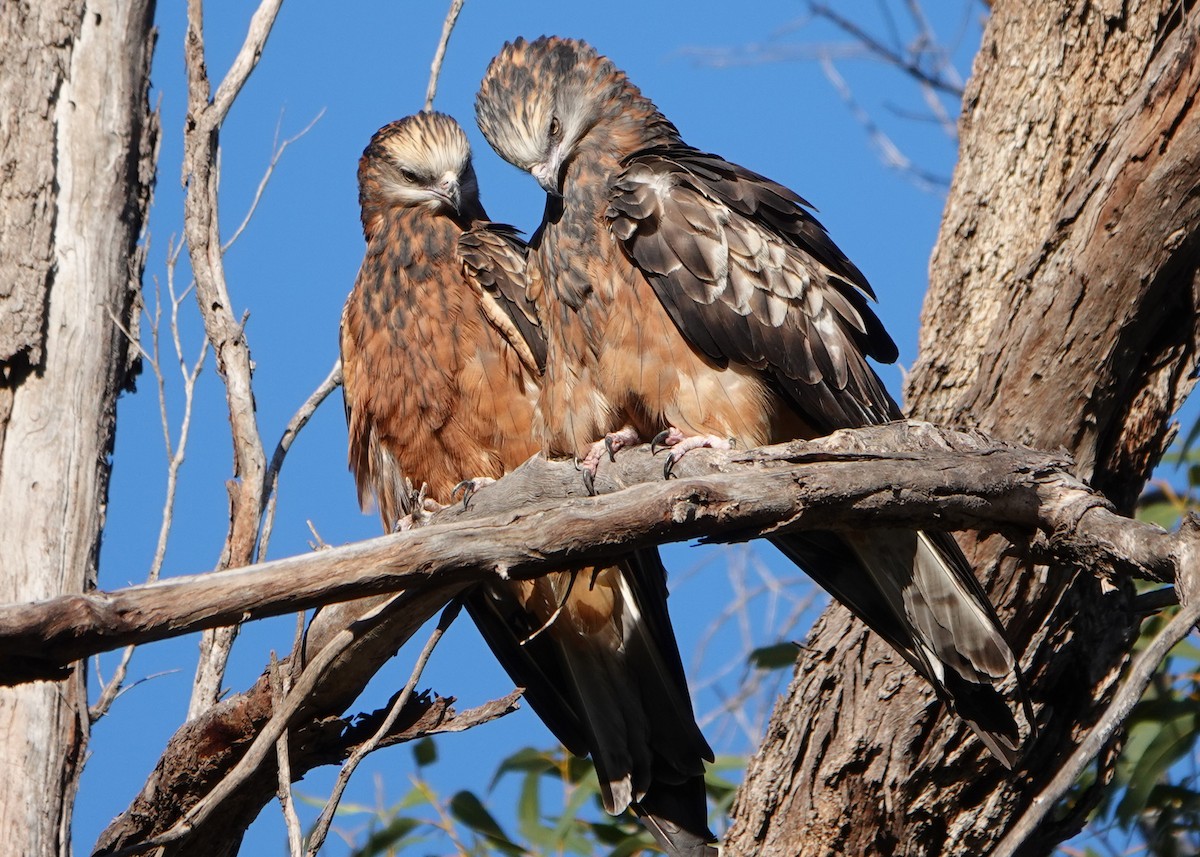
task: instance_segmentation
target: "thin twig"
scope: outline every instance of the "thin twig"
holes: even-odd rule
[[[402,710],[408,703],[424,669],[435,647],[461,610],[462,602],[457,598],[448,604],[415,663],[410,678],[391,706],[387,714],[374,734],[353,751],[339,772],[336,783],[328,800],[310,835],[307,853],[308,857],[315,857],[325,841],[335,813],[350,779],[363,758],[375,750],[394,725]]]
[[[340,360],[337,359],[326,377],[310,395],[289,421],[276,446],[265,476],[267,504],[265,511],[262,535],[256,553],[256,560],[266,554],[272,532],[278,495],[277,488],[279,474],[287,454],[296,437],[326,398],[342,383],[342,377]]]
[[[276,742],[277,772],[278,776],[277,795],[281,805],[286,825],[289,853],[290,857],[300,857],[303,852],[303,834],[291,794],[291,773],[289,749],[289,731],[285,728]],[[276,708],[285,697],[290,687],[290,676],[285,675],[272,649],[269,668],[269,673],[272,695],[272,706]]]
[[[432,111],[442,65],[449,40],[465,0],[451,0],[451,4],[444,21],[442,31],[431,66],[431,76],[427,87],[424,108],[424,112]]]
[[[178,258],[178,250],[172,251],[169,244],[167,263],[168,291],[172,301],[171,324],[172,339],[184,379],[184,412],[180,422],[178,444],[172,442],[164,376],[160,362],[160,327],[162,316],[161,294],[156,283],[154,316],[150,325],[153,358],[147,360],[155,377],[160,417],[168,463],[166,487],[155,550],[145,582],[152,583],[160,578],[173,520],[180,470],[185,460],[192,418],[196,384],[207,357],[208,339],[202,341],[199,355],[189,369],[184,358],[178,312],[179,300],[174,296],[174,274]],[[101,683],[102,691],[96,702],[89,708],[89,718],[94,723],[106,714],[115,700],[125,692],[123,686],[135,646],[126,646],[108,684]]]
[[[226,252],[238,239],[247,227],[255,213],[274,171],[280,162],[284,153],[289,146],[308,134],[325,113],[324,106],[311,121],[295,135],[278,143],[279,128],[276,129],[276,141],[271,158],[259,182],[253,198],[243,219],[229,239],[224,242],[221,249],[222,253]],[[282,123],[282,111],[279,118]]]
[[[369,631],[400,596],[393,596],[365,613],[353,626],[337,633],[310,662],[242,757],[217,786],[200,800],[169,829],[160,835],[117,851],[111,857],[140,854],[182,839],[207,820],[220,805],[232,795],[259,769],[298,710],[307,700],[330,665],[362,635]]]
[[[964,91],[961,85],[929,73],[922,68],[917,58],[906,56],[880,42],[854,22],[821,3],[809,2],[808,7],[816,17],[823,18],[864,46],[872,55],[901,70],[916,80],[946,94],[961,100]]]
[[[1171,649],[1188,635],[1200,619],[1200,593],[1193,593],[1191,598],[1135,660],[1121,688],[1101,718],[1050,782],[1031,802],[1028,808],[992,853],[993,857],[1012,857],[1020,846],[1033,834],[1049,812],[1125,721],[1133,707],[1140,699]]]
[[[845,103],[847,108],[863,127],[878,149],[885,164],[900,171],[904,175],[909,176],[921,190],[943,189],[949,185],[948,179],[927,172],[919,168],[906,156],[900,150],[856,99],[849,85],[836,68],[830,57],[821,57],[820,64],[825,76]]]

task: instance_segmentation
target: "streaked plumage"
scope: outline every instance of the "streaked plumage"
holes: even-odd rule
[[[364,506],[375,496],[386,529],[412,511],[403,481],[428,483],[430,498],[447,505],[457,482],[467,478],[498,478],[540,449],[532,427],[545,346],[537,312],[539,282],[526,271],[526,248],[513,229],[488,222],[479,199],[467,140],[454,120],[439,114],[418,114],[388,125],[375,135],[360,161],[359,178],[366,255],[343,315],[341,341],[351,465]],[[616,566],[559,572],[533,581],[488,584],[471,593],[466,605],[488,643],[541,718],[573,753],[593,756],[607,810],[616,814],[632,804],[655,833],[677,843],[677,855],[708,854],[703,760],[713,757],[695,722],[666,605],[665,572],[655,551],[645,551]]]
[[[587,456],[597,438],[631,427],[644,440],[673,427],[672,438],[689,437],[681,446],[732,441],[746,447],[892,420],[901,413],[866,360],[894,361],[897,349],[868,304],[875,297],[864,276],[834,244],[802,198],[776,182],[683,143],[677,130],[614,64],[580,41],[545,37],[506,45],[486,72],[475,106],[480,128],[501,157],[531,173],[548,192],[546,216],[531,257],[542,279],[548,365],[541,400],[543,438],[549,452]],[[892,644],[972,726],[1005,765],[1015,762],[1022,736],[1009,698],[1023,697],[1015,661],[993,610],[953,539],[944,534],[878,530],[861,534],[810,534],[774,539],[783,551]]]

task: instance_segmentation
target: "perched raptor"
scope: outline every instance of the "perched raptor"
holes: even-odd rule
[[[507,43],[486,71],[475,105],[479,127],[499,155],[533,176],[548,193],[545,218],[530,254],[545,289],[540,310],[547,339],[547,364],[540,404],[544,445],[551,454],[577,455],[593,468],[604,449],[647,440],[673,445],[666,466],[694,446],[755,446],[892,420],[902,415],[866,359],[892,362],[897,348],[868,304],[875,297],[864,276],[841,252],[798,194],[758,174],[685,144],[676,129],[612,62],[581,41],[544,37]],[[880,530],[860,533],[814,533],[773,539],[777,546],[902,654],[1008,767],[1015,763],[1022,739],[1017,714],[1030,721],[1015,660],[992,607],[954,540],[945,533]]]
[[[460,479],[496,479],[540,450],[532,428],[545,351],[534,300],[537,286],[526,279],[526,248],[513,229],[488,222],[480,202],[467,139],[452,118],[424,112],[389,124],[375,134],[359,163],[359,184],[366,254],[342,318],[341,347],[351,466],[364,507],[374,495],[387,530],[413,511],[404,479],[427,483],[432,500],[448,505]],[[572,569],[535,580],[485,584],[468,595],[467,607],[486,640],[538,714],[570,751],[594,759],[606,810],[617,814],[631,805],[668,852],[685,857],[712,854],[702,773],[712,753],[697,727],[666,606],[665,572],[655,550],[640,552],[614,567]]]

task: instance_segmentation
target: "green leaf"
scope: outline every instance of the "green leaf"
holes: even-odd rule
[[[540,797],[540,771],[532,770],[527,772],[523,782],[517,805],[517,818],[518,830],[527,841],[544,851],[554,850],[555,840],[552,829],[542,824]]]
[[[423,788],[419,786],[413,786],[395,806],[394,809],[408,809],[416,806],[427,805],[432,805],[431,792],[428,788]]]
[[[794,666],[799,648],[794,642],[786,641],[756,648],[749,653],[748,662],[757,669],[768,670],[784,669]]]
[[[423,822],[416,819],[404,817],[394,817],[384,828],[371,832],[364,843],[358,848],[351,852],[351,857],[374,857],[385,854],[390,850],[397,849],[412,844],[428,837],[410,837],[412,832],[422,826]]]
[[[490,843],[503,852],[518,857],[526,852],[512,841],[478,798],[471,792],[463,790],[456,793],[449,802],[449,809],[452,816],[471,830],[482,836]]]
[[[492,789],[501,778],[509,773],[534,771],[540,773],[551,771],[557,772],[558,766],[555,760],[548,751],[525,747],[505,758],[498,766],[489,784],[488,789]]]
[[[583,827],[579,822],[585,804],[599,794],[598,782],[593,778],[581,783],[572,790],[554,829],[554,837],[560,846],[572,852],[586,855],[591,854],[593,849],[585,836],[580,832]]]
[[[1198,714],[1193,705],[1188,704],[1176,715],[1159,721],[1155,731],[1153,722],[1147,721],[1144,728],[1153,736],[1139,756],[1129,756],[1133,761],[1128,787],[1117,808],[1117,819],[1126,827],[1130,827],[1147,808],[1152,791],[1163,781],[1172,765],[1190,751],[1196,740]],[[1178,706],[1165,706],[1168,710]]]
[[[412,750],[415,762],[418,768],[424,767],[434,763],[437,759],[437,748],[432,738],[427,736],[412,744]]]
[[[1175,504],[1162,498],[1137,507],[1136,518],[1142,522],[1155,524],[1169,531],[1174,529],[1179,523],[1181,516],[1181,509]]]

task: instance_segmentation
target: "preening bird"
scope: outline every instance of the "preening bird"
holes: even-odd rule
[[[451,117],[423,112],[389,124],[375,134],[359,162],[359,186],[366,254],[341,320],[341,348],[351,467],[364,508],[375,498],[386,530],[414,511],[404,481],[426,482],[431,499],[447,505],[461,479],[497,479],[541,449],[532,427],[546,347],[536,308],[537,281],[526,276],[526,247],[513,229],[488,222],[480,201],[467,138]],[[678,649],[667,612],[665,570],[652,549],[611,567],[568,569],[536,580],[487,583],[470,592],[465,604],[487,642],[540,717],[569,750],[594,760],[606,809],[615,815],[630,805],[669,853],[689,857],[712,854],[702,773],[712,753],[695,722]]]
[[[579,40],[545,37],[506,44],[485,73],[476,101],[476,118],[487,140],[505,160],[530,173],[547,192],[546,214],[530,257],[544,289],[540,311],[547,340],[547,362],[540,403],[540,430],[548,453],[577,456],[594,469],[605,449],[647,440],[672,446],[666,466],[696,446],[750,447],[890,421],[902,415],[866,359],[894,362],[898,350],[869,305],[874,295],[865,277],[832,241],[803,198],[773,180],[685,144],[676,128],[613,63]],[[1017,714],[1033,728],[1016,663],[992,606],[953,539],[947,533],[877,530],[859,533],[809,533],[772,539],[780,549],[891,644],[971,726],[1004,765],[1014,765],[1022,739]]]

